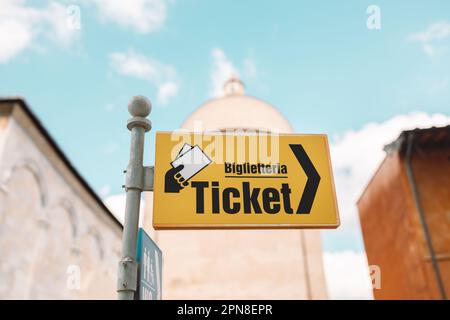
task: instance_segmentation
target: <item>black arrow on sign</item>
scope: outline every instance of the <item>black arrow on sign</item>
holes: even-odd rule
[[[291,144],[289,145],[295,156],[298,161],[303,169],[308,178],[297,210],[297,214],[309,214],[311,210],[315,197],[321,178],[307,154],[302,145],[300,144]]]

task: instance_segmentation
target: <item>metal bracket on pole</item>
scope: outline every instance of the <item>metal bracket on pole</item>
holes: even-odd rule
[[[117,287],[118,299],[125,300],[130,300],[134,299],[137,288],[137,280],[138,264],[136,260],[138,226],[141,196],[142,191],[149,191],[153,190],[153,167],[143,167],[143,158],[145,133],[151,130],[151,122],[146,117],[151,113],[151,104],[149,100],[142,96],[135,96],[129,104],[128,109],[132,117],[127,123],[127,127],[131,132],[131,144],[129,164],[126,171],[126,184],[125,182],[126,200],[125,215],[123,228],[122,251],[122,258],[119,263]]]
[[[142,191],[153,191],[154,175],[154,167],[152,166],[148,167],[144,167],[144,178]]]
[[[137,291],[137,274],[138,266],[137,262],[128,257],[119,262],[118,273],[118,277],[117,290],[118,292],[123,291]]]
[[[137,175],[133,175],[128,173],[131,171],[127,170],[124,172],[127,173],[126,177],[126,184],[123,186],[127,192],[130,189],[135,189],[143,191],[153,191],[154,173],[154,166],[149,166],[147,167],[142,167],[143,171],[138,173]]]

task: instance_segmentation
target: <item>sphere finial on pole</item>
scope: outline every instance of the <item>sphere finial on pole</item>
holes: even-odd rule
[[[128,106],[129,113],[134,117],[141,117],[145,118],[146,117],[150,114],[152,107],[150,100],[144,96],[140,95],[133,97]]]

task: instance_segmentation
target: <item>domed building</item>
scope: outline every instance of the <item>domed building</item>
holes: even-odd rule
[[[146,203],[144,227],[162,249],[164,261],[163,270],[163,299],[327,299],[327,294],[323,267],[320,231],[316,230],[205,230],[183,231],[154,231],[152,227],[152,193],[146,193]],[[274,107],[263,101],[245,94],[244,85],[238,78],[232,78],[224,85],[224,97],[208,101],[191,114],[183,123],[182,128],[189,131],[257,130],[292,134],[293,130],[288,120]]]

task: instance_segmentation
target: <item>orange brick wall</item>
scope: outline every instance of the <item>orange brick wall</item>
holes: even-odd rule
[[[374,298],[379,299],[436,299],[440,298],[433,269],[429,260],[429,256],[420,222],[408,181],[402,157],[398,153],[387,156],[375,174],[358,202],[361,224],[369,265],[378,265],[381,269],[381,289],[374,289]],[[442,186],[443,174],[435,158],[424,158],[415,158],[413,165],[415,170],[420,170],[421,174],[415,173],[419,191],[423,196],[425,210],[431,211],[433,239],[439,239],[440,253],[448,252],[448,242],[450,233],[448,229],[449,199],[448,193],[450,188],[448,181],[449,173],[446,177],[447,181],[446,186]],[[447,205],[444,209],[436,204],[437,200],[436,196],[445,197]],[[447,267],[445,275],[449,286],[448,262],[440,268]],[[440,177],[438,183],[432,182],[435,175]],[[438,158],[442,161],[446,159],[441,153]],[[447,227],[442,227],[443,221],[447,220]],[[448,191],[437,190],[443,188]]]

